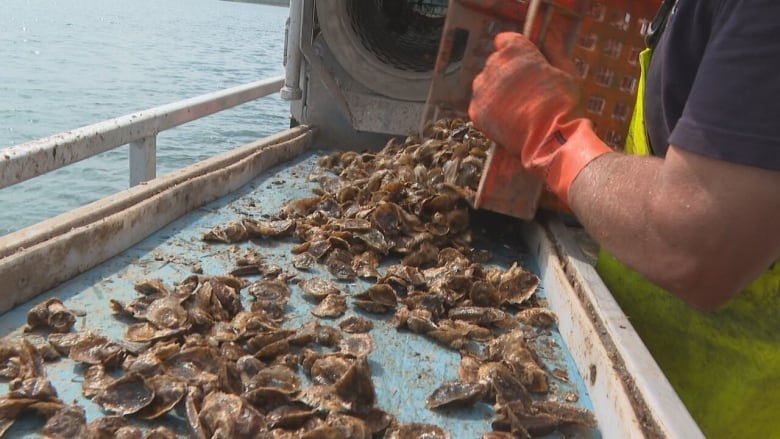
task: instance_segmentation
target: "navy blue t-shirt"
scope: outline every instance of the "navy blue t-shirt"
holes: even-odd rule
[[[646,129],[655,155],[664,156],[670,144],[689,151],[728,161],[780,171],[780,0],[679,0],[655,50],[647,78],[645,102]]]

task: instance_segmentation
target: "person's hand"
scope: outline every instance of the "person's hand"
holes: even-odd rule
[[[590,120],[576,116],[579,91],[573,78],[563,71],[552,66],[532,42],[518,33],[501,33],[495,37],[495,52],[488,58],[485,68],[474,80],[472,100],[469,109],[469,114],[476,127],[512,155],[520,158],[520,162],[524,168],[545,181],[549,189],[564,203],[568,203],[569,188],[581,170],[593,159],[612,150],[593,133]]]

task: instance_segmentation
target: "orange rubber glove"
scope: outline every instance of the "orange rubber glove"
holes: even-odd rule
[[[579,95],[578,87],[570,75],[552,66],[533,43],[518,33],[500,33],[495,38],[495,52],[488,58],[485,68],[473,81],[473,93],[469,114],[475,125],[510,154],[519,158],[523,167],[544,181],[551,192],[568,205],[569,189],[580,171],[593,159],[612,150],[596,136],[588,119],[576,116],[576,111]]]

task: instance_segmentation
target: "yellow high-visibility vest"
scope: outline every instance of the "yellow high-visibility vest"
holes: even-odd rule
[[[651,283],[602,250],[599,256],[597,270],[700,427],[708,438],[780,438],[780,262],[776,262],[764,275],[720,309],[712,312],[697,311],[678,298]],[[640,56],[642,72],[638,89],[638,100],[631,123],[626,149],[629,154],[647,155],[651,153],[645,129],[643,109],[645,79],[652,52],[648,48]]]

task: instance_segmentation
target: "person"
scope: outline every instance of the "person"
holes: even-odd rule
[[[566,204],[602,249],[597,269],[706,436],[713,438],[780,437],[780,277],[780,121],[780,2],[768,0],[665,1],[664,28],[654,46],[642,54],[644,70],[626,153],[613,151],[594,134],[591,122],[579,114],[576,82],[561,66],[559,57],[547,56],[521,34],[503,33],[495,37],[495,50],[474,82],[469,114],[475,125],[499,145],[499,153],[516,158],[522,167],[541,178],[550,191]]]

